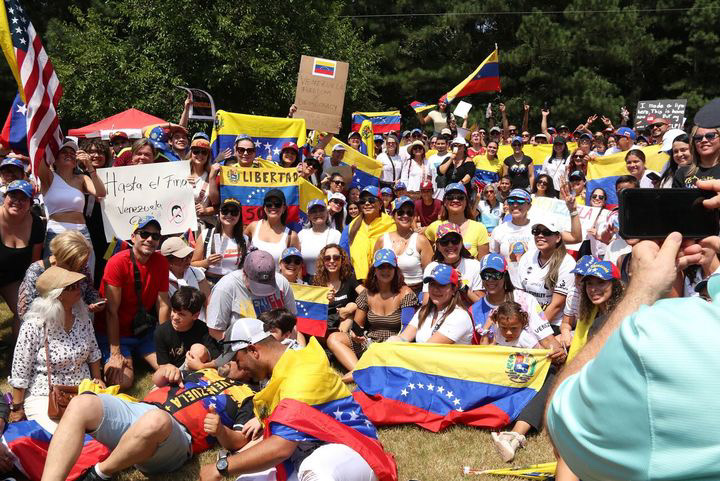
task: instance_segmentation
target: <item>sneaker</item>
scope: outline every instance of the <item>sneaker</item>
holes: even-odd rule
[[[516,432],[499,432],[501,433],[492,432],[491,434],[496,450],[500,455],[504,462],[510,462],[514,459],[517,449],[521,448],[526,446],[526,437]]]
[[[95,470],[95,465],[91,466],[82,473],[80,477],[76,478],[76,481],[107,481],[100,477]]]

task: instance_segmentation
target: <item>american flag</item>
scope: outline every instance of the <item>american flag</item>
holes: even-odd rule
[[[16,80],[27,109],[26,117],[28,148],[34,172],[41,161],[46,158],[48,163],[52,163],[63,138],[56,109],[62,94],[62,89],[54,69],[37,34],[24,9],[17,0],[4,0],[4,7],[0,13],[0,43]]]

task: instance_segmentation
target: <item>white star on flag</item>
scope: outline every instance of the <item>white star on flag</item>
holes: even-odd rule
[[[14,10],[13,8],[9,8],[8,11],[12,16],[14,14]]]
[[[418,388],[423,389],[424,389],[424,385],[420,383],[417,384]]]
[[[342,416],[344,413],[344,412],[339,410],[339,406],[335,412],[333,412],[333,413],[338,421],[341,420]]]
[[[12,23],[18,23],[18,19],[15,17],[12,18]]]
[[[26,104],[18,104],[17,111],[17,112],[23,114],[21,115],[26,115],[27,109],[28,108],[24,105]]]
[[[408,391],[405,389],[404,388],[401,392],[401,393],[403,396],[407,396],[408,395]]]
[[[434,387],[434,385],[430,384],[429,385],[428,383],[427,388],[429,391],[433,391]]]
[[[273,149],[273,155],[279,155],[281,150],[276,147],[277,148]]]
[[[20,38],[20,42],[23,44],[27,43],[26,42],[25,38]]]
[[[269,152],[270,152],[270,150],[272,146],[273,145],[269,143],[265,143],[267,144],[264,144],[265,149]]]
[[[454,393],[453,395],[452,391],[447,391],[446,395],[449,399],[450,398],[454,397]]]
[[[260,141],[258,140],[257,140],[254,142],[256,149],[259,149],[262,145]]]
[[[14,30],[18,33],[22,33],[22,29],[19,27],[18,27]]]
[[[355,411],[350,411],[349,416],[350,414],[350,421],[352,421],[356,420],[359,416]]]
[[[436,392],[442,393],[444,392],[444,388],[441,386],[436,389],[438,391]]]
[[[455,400],[453,402],[454,405],[458,405],[460,404],[460,400],[457,398],[455,398]]]

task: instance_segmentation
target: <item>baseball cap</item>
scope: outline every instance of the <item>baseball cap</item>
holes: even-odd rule
[[[581,180],[585,180],[585,175],[582,171],[576,170],[569,175],[569,179],[572,180],[580,179]]]
[[[109,140],[111,141],[117,138],[121,138],[127,140],[129,140],[128,134],[122,131],[113,131],[109,136]]]
[[[299,149],[297,145],[293,142],[288,142],[284,143],[281,149],[281,152],[286,149],[288,149],[292,150],[297,154],[299,153]]]
[[[561,226],[552,218],[547,218],[540,221],[533,222],[531,229],[533,229],[537,226],[541,225],[546,227],[550,231],[558,233],[562,231]]]
[[[460,228],[457,224],[447,222],[438,226],[436,233],[436,237],[438,240],[447,235],[452,234],[456,234],[462,238],[462,234]]]
[[[446,186],[444,195],[447,195],[449,192],[454,191],[460,191],[466,195],[467,197],[467,191],[464,185],[461,183],[455,182],[457,183],[452,183]]]
[[[647,116],[645,120],[648,126],[650,126],[654,124],[660,123],[669,125],[670,121],[668,119],[651,114]]]
[[[275,277],[275,261],[271,254],[265,251],[259,250],[254,250],[248,253],[244,262],[243,269],[248,281],[248,288],[255,296],[268,296],[275,292],[277,288]]]
[[[7,157],[2,160],[2,163],[0,163],[0,169],[7,166],[14,166],[19,168],[24,171],[25,167],[22,161],[19,159],[12,157]]]
[[[615,135],[624,136],[626,136],[635,141],[636,137],[636,136],[635,132],[631,129],[627,127],[620,127],[615,131]]]
[[[239,206],[241,205],[239,200],[238,200],[234,198],[227,198],[223,200],[222,205],[223,206],[229,204],[235,204]]]
[[[394,187],[394,190],[407,190],[405,183],[401,182],[397,182]]]
[[[480,262],[480,271],[482,272],[487,269],[493,269],[499,272],[505,272],[507,269],[507,265],[505,260],[503,256],[499,254],[495,253],[489,253],[482,258]]]
[[[337,193],[333,193],[329,196],[328,201],[332,201],[335,200],[344,203],[346,202],[346,198],[342,193],[336,192]]]
[[[554,134],[557,132],[555,128],[553,127],[548,127],[547,130],[549,133]]]
[[[716,128],[720,127],[720,98],[715,98],[703,106],[696,114],[694,118],[694,124],[699,127],[704,128]]]
[[[339,151],[346,151],[346,148],[341,144],[337,144],[332,148],[332,152]]]
[[[322,199],[317,199],[317,198],[309,201],[306,208],[306,212],[309,212],[312,208],[317,206],[321,206],[326,209],[326,205],[324,200]]]
[[[248,140],[254,143],[254,140],[249,135],[245,134],[240,134],[235,137],[234,145],[243,140]]]
[[[683,135],[686,133],[680,129],[670,129],[663,135],[662,144],[660,150],[662,152],[670,152],[672,149],[672,145],[676,138],[681,135]]]
[[[376,186],[367,186],[362,189],[360,194],[361,196],[366,193],[371,195],[375,197],[379,197],[380,196],[378,187]]]
[[[452,135],[452,131],[448,128],[443,128],[441,131],[441,135],[446,136],[444,135],[450,136]]]
[[[36,287],[39,293],[43,296],[47,295],[52,290],[66,287],[87,277],[84,274],[68,270],[58,266],[52,266],[47,269],[37,278]]]
[[[522,144],[522,137],[518,136],[514,136],[511,141],[511,145],[514,144],[518,144],[516,143]]]
[[[414,208],[414,202],[410,197],[406,196],[402,196],[394,200],[393,205],[392,211],[394,212],[400,208],[404,205],[409,203],[413,205]]]
[[[290,257],[299,257],[302,261],[302,256],[300,250],[294,247],[288,247],[282,252],[281,256],[281,260],[285,260]]]
[[[389,187],[385,187],[381,189],[380,193],[383,195],[393,195],[393,192],[391,188]]]
[[[220,342],[225,345],[223,353],[215,359],[215,363],[218,368],[232,361],[236,352],[246,348],[250,345],[255,344],[271,336],[270,332],[265,332],[265,327],[261,320],[251,318],[239,318],[225,331],[224,340]]]
[[[79,148],[77,144],[74,140],[67,138],[66,138],[61,145],[58,151],[59,151],[65,148],[69,148],[76,152]]]
[[[592,135],[586,132],[583,132],[583,133],[579,135],[578,140],[588,140],[592,141],[593,139]]]
[[[531,203],[532,199],[530,194],[524,189],[516,188],[511,191],[506,199],[519,199],[523,200],[528,203]]]
[[[134,226],[133,233],[139,229],[143,228],[152,223],[157,225],[158,229],[161,229],[161,225],[155,217],[151,215],[147,215],[142,217],[138,220]]]
[[[600,260],[591,255],[584,255],[577,261],[575,266],[571,272],[571,273],[576,274],[582,275],[582,276],[586,275],[588,268],[595,262]]]
[[[556,136],[553,140],[553,144],[565,144],[566,142],[566,140],[562,137],[560,136]]]
[[[362,138],[361,134],[357,131],[353,131],[349,133],[347,137],[348,140],[353,137],[356,136],[360,138]]]
[[[286,201],[284,193],[279,189],[271,189],[266,192],[266,193],[264,197],[264,201],[270,198],[276,198],[281,200],[283,204],[286,204]]]
[[[488,131],[491,133],[496,132],[500,133],[502,131],[499,127],[495,126]]]
[[[392,249],[379,249],[375,254],[373,260],[373,266],[377,268],[378,267],[384,264],[389,264],[394,267],[397,267],[397,257]]]
[[[161,254],[166,257],[171,255],[180,258],[184,258],[194,252],[194,249],[186,244],[180,237],[171,237],[166,239],[161,248]]]
[[[416,128],[412,130],[411,131],[410,133],[411,135],[416,134],[420,134],[422,133],[421,129],[417,128]]]
[[[411,133],[409,130],[405,130],[404,132],[403,130],[402,136],[403,138],[408,137],[412,134]]]
[[[434,191],[434,189],[433,185],[431,181],[425,180],[427,181],[423,181],[420,186],[420,191]]]
[[[609,261],[603,261],[597,260],[589,266],[585,272],[584,277],[597,277],[605,281],[616,279],[620,279],[620,272],[616,265]]]
[[[200,131],[195,133],[194,133],[192,137],[192,140],[203,139],[209,141],[210,139],[208,135],[204,132]]]
[[[20,191],[24,193],[28,197],[32,199],[33,195],[33,186],[28,181],[24,180],[17,180],[12,182],[7,186],[6,193],[13,191]]]
[[[457,286],[459,283],[459,276],[458,271],[446,264],[437,264],[432,270],[429,275],[424,278],[422,282],[427,283],[433,281],[441,285],[445,285],[452,284]]]
[[[374,141],[383,141],[383,136],[380,134],[374,134],[373,139],[374,137]]]
[[[562,124],[557,128],[558,132],[564,130],[569,131],[568,125]]]
[[[542,138],[546,140],[547,140],[547,135],[543,133],[539,133],[534,135],[535,139]]]
[[[191,148],[200,148],[208,150],[210,149],[210,145],[209,141],[203,138],[197,138],[191,141]]]
[[[465,138],[459,136],[452,140],[451,144],[453,145],[457,144],[466,146],[468,145],[466,140],[465,139]]]

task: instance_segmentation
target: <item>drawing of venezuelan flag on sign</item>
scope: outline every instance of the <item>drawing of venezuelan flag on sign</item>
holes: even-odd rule
[[[327,330],[328,304],[328,294],[330,289],[326,287],[295,284],[291,284],[297,307],[297,323],[296,325],[298,332],[312,336],[325,337]]]
[[[328,60],[319,58],[314,58],[314,63],[312,73],[313,75],[318,76],[330,78],[335,78],[337,62],[332,60]]]

